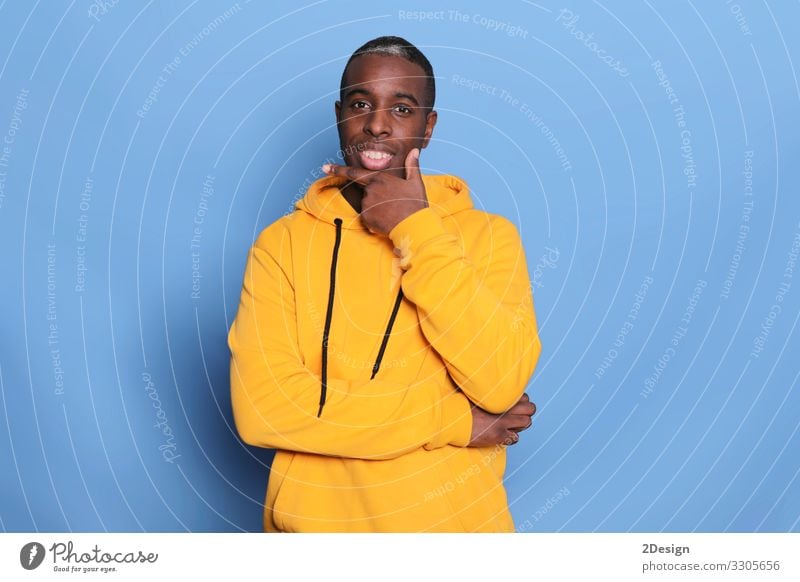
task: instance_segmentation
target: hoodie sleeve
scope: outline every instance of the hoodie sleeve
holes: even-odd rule
[[[238,312],[228,334],[228,342],[231,352],[231,391],[234,420],[244,442],[255,446],[361,459],[390,459],[422,447],[432,449],[448,445],[467,446],[472,430],[471,403],[463,394],[430,378],[410,385],[383,380],[352,381],[328,377],[326,403],[321,417],[317,416],[321,382],[320,377],[305,367],[298,346],[294,291],[292,286],[288,239],[275,228],[267,228],[249,252]]]
[[[430,207],[415,212],[396,225],[389,235],[401,257],[400,265],[403,270],[402,286],[405,296],[416,304],[422,329],[427,339],[444,360],[450,375],[471,401],[488,412],[499,414],[511,408],[521,397],[537,363],[541,350],[525,256],[519,235],[514,225],[504,217],[489,214],[479,250],[466,257],[458,238],[446,229],[440,216]]]

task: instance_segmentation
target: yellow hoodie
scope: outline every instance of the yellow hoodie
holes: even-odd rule
[[[474,208],[465,182],[451,175],[423,175],[429,206],[403,219],[386,237],[370,233],[338,189],[346,180],[333,176],[315,181],[294,211],[263,230],[249,253],[238,312],[230,330],[232,407],[237,428],[246,444],[276,449],[265,497],[264,530],[298,532],[474,532],[515,530],[502,481],[506,462],[505,446],[468,448],[472,426],[471,402],[492,413],[505,412],[521,398],[541,351],[524,253],[516,227],[506,219]]]

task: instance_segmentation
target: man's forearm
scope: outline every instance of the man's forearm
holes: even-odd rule
[[[401,256],[401,265],[405,270],[402,281],[404,294],[417,305],[421,327],[427,339],[444,360],[452,377],[472,401],[489,412],[498,413],[507,410],[520,398],[537,362],[541,351],[524,254],[518,235],[512,225],[503,219],[492,221],[491,247],[480,260],[474,262],[464,255],[457,238],[445,229],[442,221],[431,208],[412,214],[389,233]]]

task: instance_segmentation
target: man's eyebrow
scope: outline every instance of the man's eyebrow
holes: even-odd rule
[[[417,99],[412,95],[407,93],[397,92],[396,94],[395,92],[395,97],[400,98],[404,98],[409,100],[413,102],[413,104],[419,106],[419,103]]]
[[[371,96],[372,94],[369,90],[362,88],[354,88],[345,92],[343,100],[345,100],[356,94],[361,94],[367,96]],[[419,106],[419,101],[412,95],[408,93],[396,92],[393,97],[400,98],[404,98],[412,102],[414,105]]]
[[[363,94],[368,96],[371,94],[368,90],[361,88],[356,88],[348,90],[344,94],[344,95],[343,99],[347,99],[353,95],[356,94]]]

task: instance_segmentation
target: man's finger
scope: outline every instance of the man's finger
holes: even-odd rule
[[[536,407],[535,403],[528,401],[519,401],[510,409],[505,413],[507,415],[512,414],[510,415],[518,414],[533,415],[536,411]]]
[[[378,171],[370,171],[345,165],[329,164],[323,164],[322,169],[324,172],[330,176],[340,176],[363,185],[367,185],[378,175]]]
[[[407,155],[405,160],[406,180],[421,180],[421,177],[419,165],[419,156],[420,150],[417,148],[413,148]]]
[[[524,430],[528,428],[532,425],[532,417],[525,415],[515,415],[509,418],[509,422],[508,426],[509,430]]]

